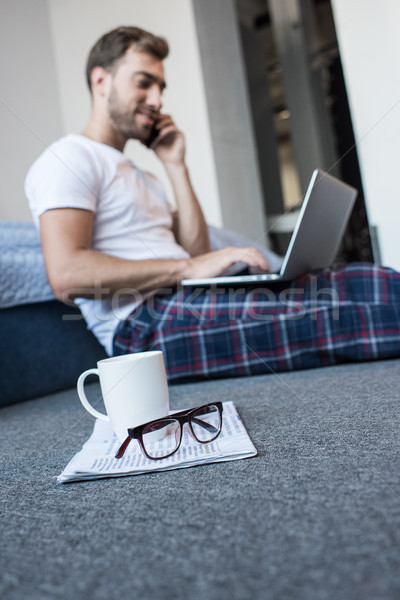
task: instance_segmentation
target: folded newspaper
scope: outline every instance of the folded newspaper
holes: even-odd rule
[[[183,429],[183,437],[181,446],[177,452],[171,456],[161,460],[154,461],[146,458],[142,452],[136,440],[132,440],[122,459],[114,459],[120,444],[109,422],[96,420],[93,432],[79,453],[75,455],[64,470],[57,478],[58,483],[72,482],[102,478],[117,477],[183,468],[202,464],[237,460],[255,456],[257,453],[232,402],[224,402],[222,428],[221,432],[217,439],[207,444],[196,443],[189,434],[187,424]]]

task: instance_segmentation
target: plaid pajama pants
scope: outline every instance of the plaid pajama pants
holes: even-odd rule
[[[316,367],[346,362],[400,357],[400,273],[372,264],[355,263],[338,266],[305,276],[289,283],[275,283],[269,287],[183,288],[168,292],[161,291],[150,297],[125,321],[121,322],[116,331],[113,349],[114,355],[153,350],[163,350],[168,379],[172,382],[286,371]]]

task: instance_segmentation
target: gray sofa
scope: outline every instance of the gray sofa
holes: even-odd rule
[[[33,224],[25,222],[0,221],[0,406],[36,397],[72,387],[80,373],[106,356],[105,351],[86,326],[77,309],[63,304],[56,300],[47,281],[41,250],[39,237]]]

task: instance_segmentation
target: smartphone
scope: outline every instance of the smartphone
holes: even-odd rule
[[[153,126],[150,134],[147,140],[146,141],[146,145],[149,149],[151,147],[153,143],[159,135],[160,131],[154,126]]]

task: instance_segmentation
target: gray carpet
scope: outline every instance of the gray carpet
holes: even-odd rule
[[[400,360],[239,379],[171,387],[171,400],[174,408],[195,405],[214,399],[234,401],[260,456],[247,460],[141,476],[59,485],[53,480],[89,436],[94,421],[81,407],[74,390],[8,407],[0,411],[1,476],[1,523],[0,596],[3,600],[104,599],[138,598],[142,600],[203,598],[208,600],[271,599],[319,600],[330,599],[398,599],[400,595],[400,449],[399,436]],[[89,389],[95,397],[99,394],[96,384]]]

